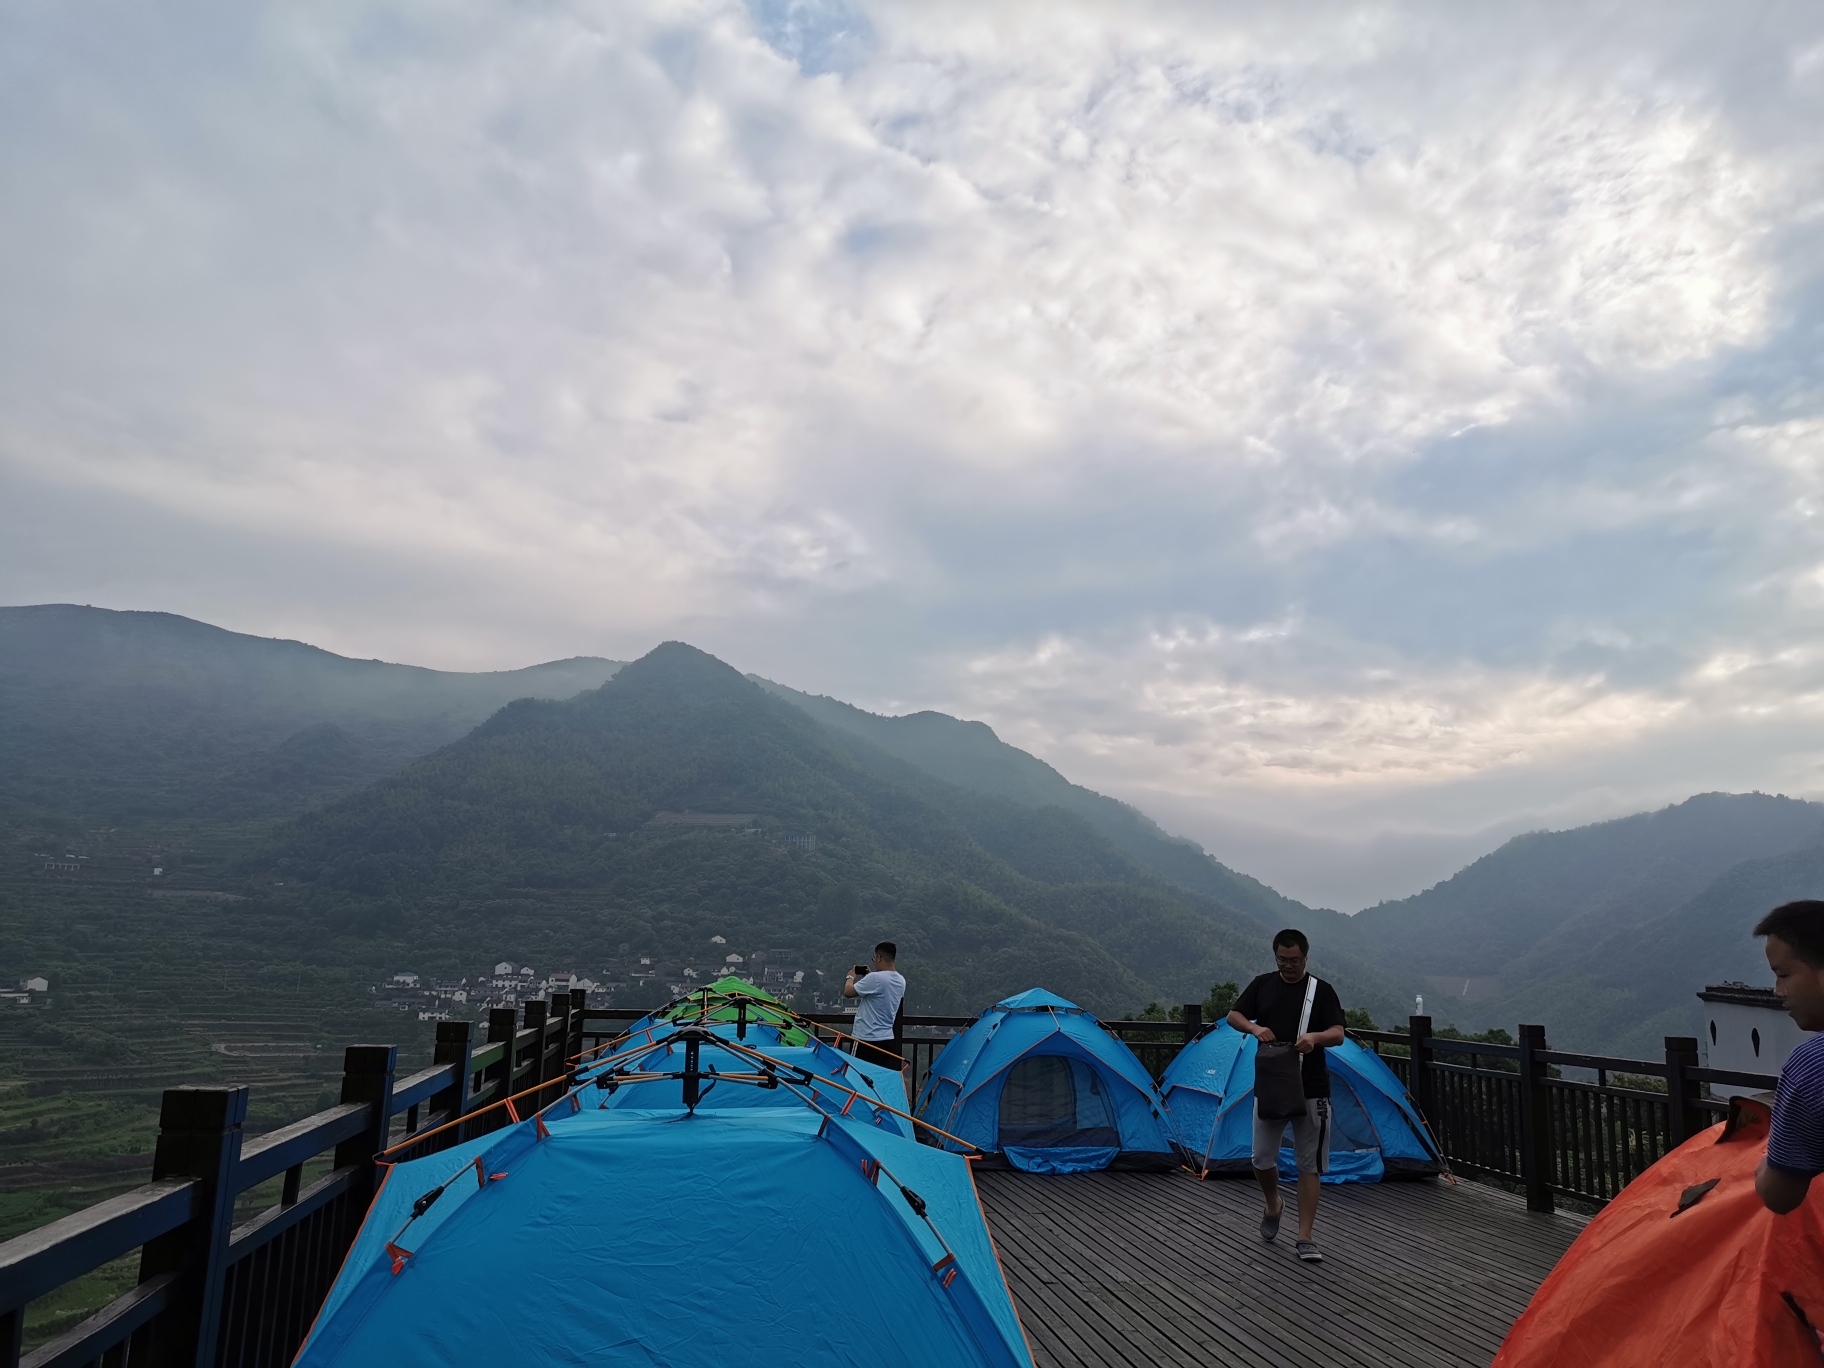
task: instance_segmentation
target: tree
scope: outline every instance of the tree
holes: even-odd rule
[[[1204,1021],[1209,1022],[1217,1022],[1225,1019],[1240,995],[1241,989],[1236,981],[1230,980],[1212,986],[1211,991],[1202,1004]]]

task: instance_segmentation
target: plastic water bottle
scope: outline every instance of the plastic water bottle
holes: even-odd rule
[[[1422,994],[1415,996],[1415,1015],[1424,1016],[1423,998]]]

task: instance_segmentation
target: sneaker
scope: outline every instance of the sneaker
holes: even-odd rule
[[[1270,1243],[1275,1241],[1278,1233],[1283,1212],[1283,1207],[1281,1213],[1265,1216],[1260,1223],[1260,1232],[1263,1242]]]
[[[1298,1240],[1295,1247],[1296,1253],[1299,1260],[1308,1263],[1315,1264],[1323,1262],[1323,1256],[1314,1242],[1307,1240]]]

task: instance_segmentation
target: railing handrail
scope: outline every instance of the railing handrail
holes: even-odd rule
[[[0,1313],[14,1311],[68,1281],[106,1263],[191,1220],[198,1183],[193,1180],[164,1180],[148,1183],[0,1243]]]
[[[236,1179],[240,1192],[247,1191],[335,1144],[360,1134],[368,1122],[371,1103],[339,1104],[244,1143]]]
[[[1778,1085],[1778,1076],[1758,1073],[1727,1070],[1705,1067],[1696,1067],[1685,1070],[1686,1076],[1694,1081],[1725,1086],[1755,1087],[1765,1091],[1774,1091]]]
[[[1522,1052],[1521,1046],[1464,1040],[1452,1037],[1433,1035],[1428,1042],[1434,1053],[1468,1054],[1496,1058],[1519,1059]]]
[[[1664,1060],[1639,1060],[1548,1049],[1536,1052],[1536,1057],[1546,1064],[1564,1067],[1572,1067],[1666,1078],[1670,1071]]]
[[[589,1021],[628,1022],[639,1020],[663,1009],[663,1006],[648,1009],[630,1008],[587,1008],[582,1015],[586,1034],[599,1034],[588,1029]],[[964,1016],[917,1014],[907,1014],[901,1019],[903,1025],[939,1028],[966,1028],[977,1020],[978,1016]],[[791,1015],[822,1025],[839,1025],[853,1020],[853,1012],[795,1012]]]
[[[451,1086],[455,1080],[455,1066],[450,1064],[434,1065],[411,1076],[397,1084],[393,1095],[394,1111],[418,1106],[438,1093]]]
[[[1156,1032],[1169,1037],[1181,1037],[1184,1023],[1177,1020],[1099,1019],[1102,1027],[1118,1033]],[[901,1026],[964,1030],[979,1020],[980,1015],[908,1014],[901,1018]],[[648,1009],[628,1008],[587,1008],[582,1015],[586,1034],[600,1034],[587,1028],[589,1022],[629,1022],[642,1019],[663,1008]],[[853,1021],[853,1012],[795,1012],[791,1015],[821,1025],[839,1025]],[[1404,1036],[1389,1036],[1404,1043]]]

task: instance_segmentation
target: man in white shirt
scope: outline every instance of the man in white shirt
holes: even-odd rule
[[[859,965],[851,970],[844,982],[843,996],[859,999],[853,1033],[857,1041],[856,1056],[865,1062],[898,1070],[902,1068],[902,1051],[895,1029],[896,1018],[905,993],[906,981],[896,970],[896,943],[883,941],[874,948],[872,972]]]

